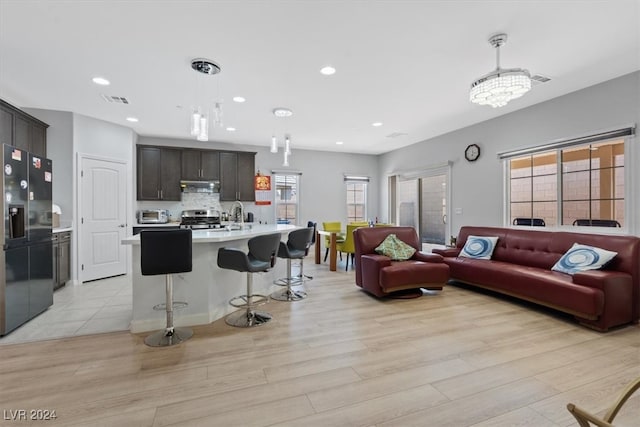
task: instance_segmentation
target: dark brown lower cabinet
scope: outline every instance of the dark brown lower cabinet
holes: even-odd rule
[[[71,240],[71,234],[70,230],[65,232],[53,233],[53,254],[54,290],[64,286],[70,278]]]

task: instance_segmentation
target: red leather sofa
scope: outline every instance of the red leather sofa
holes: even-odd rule
[[[450,269],[451,279],[457,281],[513,296],[571,314],[583,325],[601,331],[606,331],[611,327],[632,323],[638,323],[640,315],[640,239],[632,236],[587,234],[583,233],[539,231],[506,228],[466,226],[460,229],[455,248],[432,251],[443,256]],[[572,276],[550,269],[575,242],[617,252],[616,256],[603,269],[576,273]],[[484,236],[495,236],[499,237],[491,259],[487,260],[458,257],[469,235]]]
[[[420,288],[432,290],[441,290],[449,279],[449,267],[444,263],[442,256],[420,252],[421,246],[415,229],[411,227],[363,227],[354,230],[355,256],[356,284],[368,292],[378,297],[399,295],[404,291],[415,289],[415,296],[422,295]],[[389,258],[374,251],[383,242],[388,235],[393,233],[405,243],[415,248],[417,252],[407,261],[393,261]]]

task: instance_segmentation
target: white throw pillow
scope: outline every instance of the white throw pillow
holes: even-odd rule
[[[490,259],[499,237],[475,236],[471,235],[467,237],[465,245],[459,255],[460,257],[464,257],[480,259]]]
[[[559,260],[552,268],[552,270],[566,273],[572,275],[578,272],[583,271],[600,269],[602,267],[617,255],[617,252],[610,251],[595,247],[575,243]]]

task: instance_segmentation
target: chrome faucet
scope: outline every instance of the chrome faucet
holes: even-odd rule
[[[230,209],[230,212],[236,223],[238,222],[243,225],[244,225],[244,207],[241,201],[234,201]],[[237,220],[238,216],[241,217],[239,221]],[[239,213],[238,215],[238,211],[239,209]]]

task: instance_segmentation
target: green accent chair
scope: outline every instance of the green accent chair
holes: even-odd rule
[[[341,222],[323,222],[323,230],[325,231],[341,233],[342,229]],[[345,240],[345,236],[339,233],[336,237],[336,245],[337,249],[341,257],[342,250],[342,246]],[[325,245],[326,249],[324,258],[324,262],[326,262],[328,255],[330,247],[330,237],[325,235]]]

